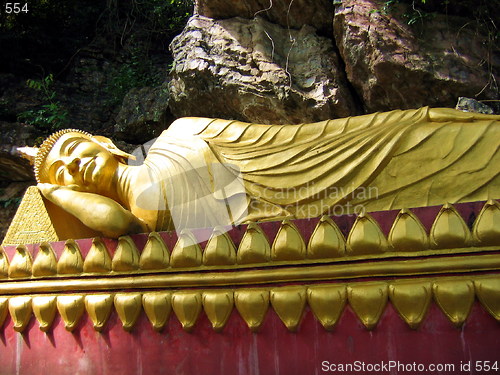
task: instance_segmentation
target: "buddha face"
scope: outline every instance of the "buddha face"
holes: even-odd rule
[[[101,144],[92,140],[76,134],[68,133],[59,138],[49,153],[46,159],[46,165],[48,169],[49,182],[53,184],[67,186],[76,185],[80,191],[105,194],[110,187],[118,166],[118,162],[112,153]]]

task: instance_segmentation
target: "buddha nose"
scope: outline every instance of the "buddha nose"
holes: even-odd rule
[[[78,158],[73,158],[73,159],[69,161],[70,162],[66,164],[66,167],[71,175],[75,175],[78,171],[81,160]]]

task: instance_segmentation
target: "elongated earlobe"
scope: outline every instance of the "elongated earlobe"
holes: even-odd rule
[[[136,157],[121,150],[114,144],[112,140],[106,137],[102,136],[93,136],[93,139],[99,143],[111,152],[112,154],[121,158],[127,159],[136,160]]]

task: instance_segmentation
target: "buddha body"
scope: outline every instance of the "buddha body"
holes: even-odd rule
[[[51,137],[40,149],[35,166],[39,189],[45,197],[105,236],[116,237],[127,233],[222,226],[287,217],[306,218],[330,214],[352,213],[359,209],[375,211],[484,200],[500,197],[500,116],[465,113],[449,109],[422,108],[417,110],[394,111],[300,125],[264,125],[203,118],[185,118],[177,120],[155,141],[143,163],[138,165],[127,163],[128,155],[118,150],[107,139],[73,131],[61,132]]]

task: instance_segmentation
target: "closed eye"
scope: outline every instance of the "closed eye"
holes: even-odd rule
[[[75,140],[70,143],[66,150],[68,156],[69,155],[74,151],[74,150],[80,143],[80,141],[79,140]]]

